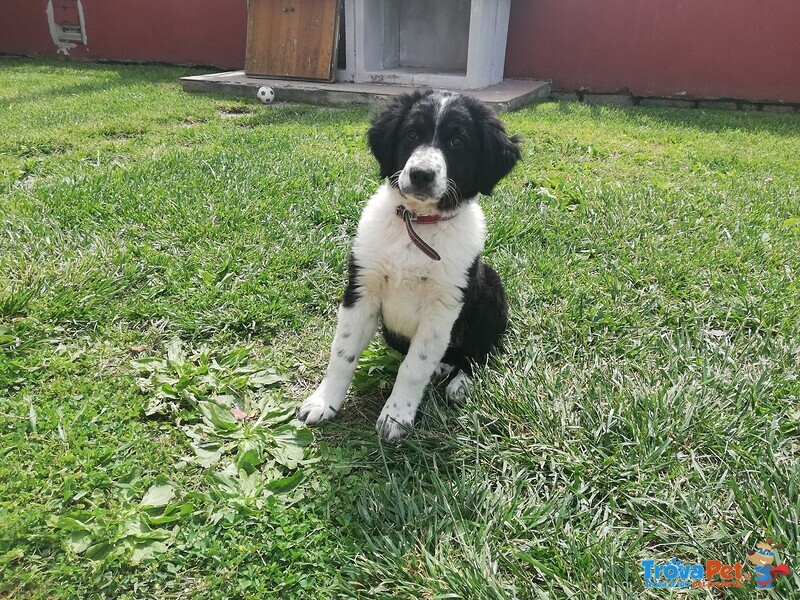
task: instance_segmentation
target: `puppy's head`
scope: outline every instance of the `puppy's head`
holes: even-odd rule
[[[417,92],[398,97],[374,119],[368,133],[369,145],[380,166],[381,174],[405,196],[421,203],[430,203],[442,211],[452,211],[464,200],[472,198],[479,193],[488,195],[502,178],[509,173],[520,157],[519,138],[507,136],[503,125],[486,105],[473,98],[449,92],[433,91]]]

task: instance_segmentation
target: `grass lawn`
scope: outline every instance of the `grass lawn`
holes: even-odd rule
[[[603,107],[549,101],[503,117],[508,129],[525,137],[524,162],[483,203],[490,229],[485,257],[504,277],[513,314],[505,352],[479,373],[465,406],[447,406],[441,389],[430,389],[410,438],[396,447],[380,443],[373,427],[399,362],[378,340],[366,351],[341,419],[308,432],[290,416],[322,376],[346,273],[345,256],[363,203],[380,182],[364,141],[370,110],[281,105],[181,92],[178,79],[188,69],[0,58],[0,597],[229,598],[238,597],[663,598],[668,591],[644,588],[641,560],[746,563],[746,551],[768,536],[787,546],[779,556],[794,572],[774,583],[781,598],[800,593],[800,462],[800,118],[766,113]],[[752,597],[752,578],[730,596]]]

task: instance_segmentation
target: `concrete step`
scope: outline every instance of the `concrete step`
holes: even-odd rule
[[[323,83],[292,80],[248,77],[242,70],[180,78],[185,92],[215,93],[254,98],[259,87],[269,85],[275,92],[275,101],[296,102],[320,105],[350,105],[357,104],[378,105],[384,103],[392,97],[417,88],[407,86],[372,83],[357,83],[343,82]],[[497,112],[515,111],[550,94],[549,82],[527,79],[508,79],[496,85],[479,90],[460,91],[475,97],[494,107]]]

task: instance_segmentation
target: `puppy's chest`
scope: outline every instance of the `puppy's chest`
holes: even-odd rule
[[[381,311],[385,325],[398,333],[412,337],[419,323],[426,315],[459,310],[462,296],[461,289],[466,284],[467,268],[464,257],[442,254],[442,261],[433,261],[412,244],[405,230],[400,231],[386,231],[379,237],[359,240],[355,259],[361,268],[359,283],[363,291],[380,301]],[[447,248],[446,236],[429,236],[430,243],[438,243],[440,248]]]
[[[462,278],[453,276],[452,272],[447,266],[433,261],[411,244],[388,244],[367,259],[356,258],[363,264],[360,284],[373,296],[381,299],[383,304],[397,298],[406,298],[407,302],[425,304],[437,299],[445,299],[457,294]]]
[[[441,273],[436,273],[434,269],[416,269],[400,268],[390,263],[374,263],[363,272],[362,283],[366,292],[379,300],[382,321],[387,328],[410,339],[414,337],[421,322],[432,320],[439,321],[443,314],[456,314],[460,309],[462,295],[456,283],[441,279]]]
[[[382,262],[377,262],[364,269],[362,280],[363,287],[373,296],[381,299],[383,303],[390,301],[394,298],[407,297],[409,301],[417,299],[418,303],[427,303],[443,295],[451,295],[458,287],[441,281],[429,271],[424,269],[404,269],[390,263]]]

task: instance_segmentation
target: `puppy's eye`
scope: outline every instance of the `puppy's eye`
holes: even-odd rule
[[[406,136],[408,139],[413,141],[418,139],[418,135],[416,131],[412,129],[413,130],[409,130],[406,134]]]
[[[455,148],[459,148],[463,146],[464,144],[464,139],[460,136],[454,136],[450,141],[450,145]]]

